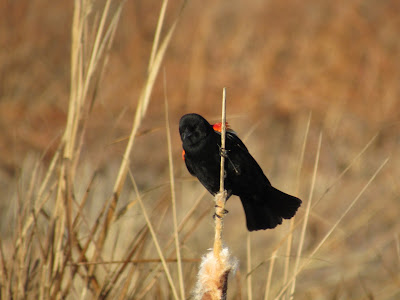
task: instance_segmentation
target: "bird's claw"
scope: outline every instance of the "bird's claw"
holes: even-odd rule
[[[216,217],[219,217],[217,218],[222,219],[223,215],[227,214],[228,212],[229,214],[229,211],[225,209],[223,209],[223,212],[222,210],[221,215],[216,212],[217,213],[214,213],[213,217],[214,221]],[[218,205],[215,205],[215,208],[222,208]]]
[[[226,209],[223,209],[223,212],[221,213],[226,214],[230,212]],[[218,205],[215,205],[215,208],[222,208]]]
[[[230,151],[224,148],[220,147],[219,149],[219,153],[221,157],[222,156],[226,158],[228,158],[228,151]]]
[[[216,213],[214,213],[213,216],[213,220],[215,220],[217,218],[222,219],[222,216],[221,216]]]

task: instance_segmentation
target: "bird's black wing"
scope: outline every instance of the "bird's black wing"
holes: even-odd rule
[[[226,166],[232,182],[234,193],[237,194],[237,189],[243,190],[256,189],[262,186],[270,185],[270,183],[259,165],[250,153],[245,145],[237,135],[232,131],[227,131],[226,138],[227,159]]]
[[[185,162],[187,168],[189,172],[192,176],[196,176],[196,175],[191,166],[190,161],[189,163],[186,159]]]

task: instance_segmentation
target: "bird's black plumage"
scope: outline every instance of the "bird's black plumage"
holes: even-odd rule
[[[229,197],[233,194],[240,197],[246,216],[247,227],[249,231],[273,228],[282,223],[282,218],[289,219],[293,217],[301,204],[301,200],[285,193],[273,187],[258,164],[249,152],[245,145],[233,131],[227,129],[226,136],[226,143],[225,178],[224,185]],[[214,130],[212,125],[208,121],[198,114],[186,114],[180,119],[179,129],[184,151],[184,158],[188,171],[199,180],[208,191],[214,195],[219,191],[220,177],[220,154],[221,136],[220,132]]]

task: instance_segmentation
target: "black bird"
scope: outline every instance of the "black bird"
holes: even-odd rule
[[[183,146],[182,156],[191,175],[196,176],[206,189],[213,195],[219,192],[220,178],[220,154],[225,155],[225,177],[224,186],[227,191],[227,199],[233,194],[240,197],[245,212],[248,231],[274,228],[282,222],[282,218],[289,219],[294,216],[302,201],[273,187],[258,164],[235,132],[229,129],[226,132],[226,149],[221,149],[221,123],[212,125],[200,115],[192,113],[184,115],[180,120],[179,130]]]

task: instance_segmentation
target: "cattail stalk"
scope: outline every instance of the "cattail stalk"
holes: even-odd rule
[[[226,192],[224,188],[224,179],[225,167],[224,169],[225,161],[225,156],[222,154],[225,150],[226,124],[226,88],[223,89],[222,106],[222,113],[221,136],[221,154],[220,181],[220,189],[219,193],[215,197],[216,206],[215,213],[215,234],[214,247],[213,249],[216,259],[220,260],[219,256],[222,248],[222,240],[223,220],[225,209],[226,196]]]
[[[206,254],[202,259],[198,276],[197,284],[193,293],[194,299],[203,300],[224,300],[227,296],[227,285],[229,273],[235,271],[239,262],[230,255],[228,248],[222,246],[223,219],[225,214],[225,205],[227,193],[224,188],[224,180],[225,170],[224,166],[225,162],[225,145],[226,123],[226,88],[223,89],[222,110],[221,139],[221,158],[220,181],[220,191],[215,197],[215,237],[213,250]]]

